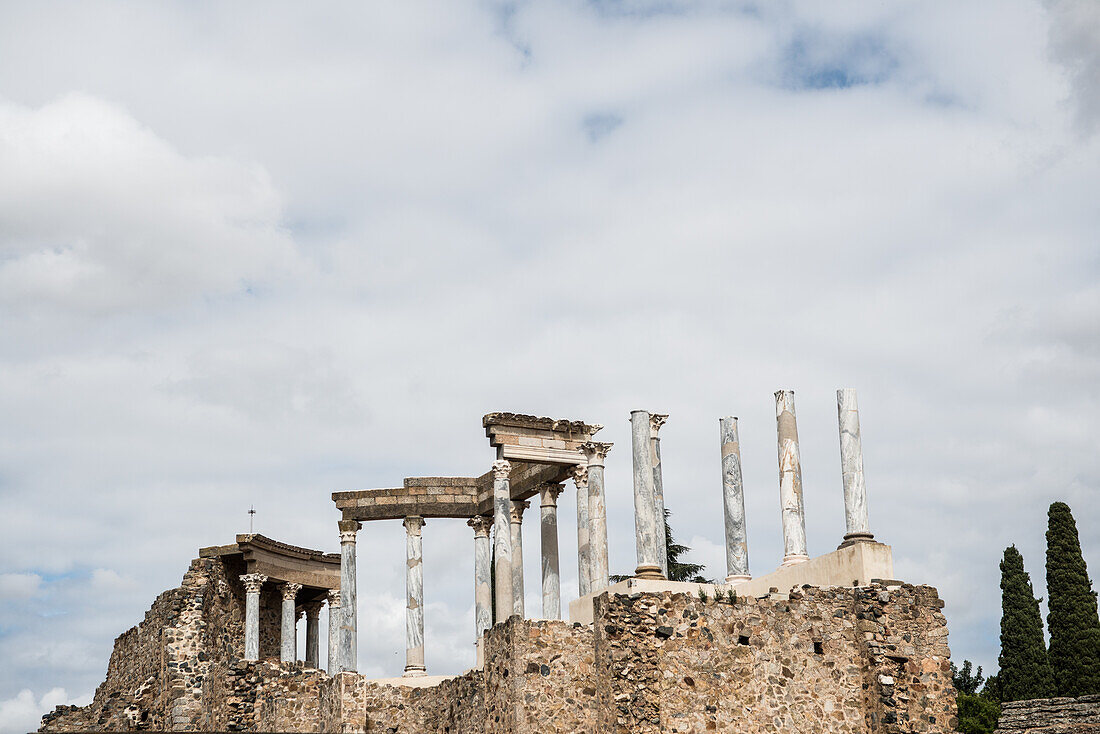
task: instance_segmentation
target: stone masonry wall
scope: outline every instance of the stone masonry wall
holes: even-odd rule
[[[1091,695],[1078,698],[1037,699],[1004,703],[996,734],[1094,734],[1100,731],[1100,695]]]

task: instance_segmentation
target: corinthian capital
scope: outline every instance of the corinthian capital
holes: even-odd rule
[[[586,465],[575,465],[572,469],[572,477],[575,485],[579,487],[583,486],[587,486],[587,479],[588,471]]]
[[[269,578],[265,575],[256,573],[240,575],[240,578],[247,594],[260,594],[262,586]]]
[[[474,529],[475,537],[480,536],[488,536],[493,523],[493,518],[489,516],[480,516],[480,515],[469,519],[467,523],[470,527]]]
[[[408,516],[404,519],[403,524],[409,535],[421,535],[421,530],[425,522],[424,518],[421,516]]]
[[[336,608],[340,607],[340,595],[341,593],[339,589],[329,589],[327,593],[327,599],[330,609]]]
[[[539,487],[541,507],[556,507],[558,498],[564,489],[564,485],[559,483],[545,483]]]
[[[282,588],[282,597],[284,601],[292,601],[296,599],[297,595],[302,588],[302,583],[286,582]]]
[[[510,517],[512,524],[518,524],[522,522],[522,515],[524,511],[530,507],[530,502],[526,501],[511,501]]]
[[[495,480],[507,480],[510,475],[511,466],[510,462],[504,459],[493,461],[492,470]]]
[[[666,421],[669,416],[668,414],[661,414],[651,413],[650,418],[651,438],[658,439],[658,433],[660,429]]]
[[[612,443],[604,442],[590,442],[583,443],[580,447],[585,455],[589,466],[598,465],[602,466],[606,457],[613,445]]]
[[[340,534],[340,539],[341,543],[350,543],[354,544],[356,541],[356,535],[362,526],[360,522],[353,520],[342,520],[338,522]]]

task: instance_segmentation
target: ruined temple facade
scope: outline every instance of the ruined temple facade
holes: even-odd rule
[[[480,477],[409,477],[399,488],[335,492],[341,547],[339,555],[292,546],[256,535],[238,535],[235,543],[201,549],[179,588],[160,595],[142,623],[117,639],[106,678],[89,707],[61,707],[44,718],[42,731],[132,730],[360,732],[781,732],[945,732],[954,730],[955,707],[943,606],[934,588],[895,582],[890,547],[876,541],[868,528],[859,426],[854,391],[841,390],[838,403],[846,531],[837,550],[811,559],[806,550],[800,462],[792,392],[776,392],[778,452],[784,555],[775,571],[754,579],[749,573],[737,419],[721,419],[722,503],[726,529],[727,575],[719,584],[684,584],[666,579],[659,429],[668,416],[638,410],[630,414],[637,563],[632,579],[609,583],[603,460],[612,444],[592,441],[600,425],[503,413],[485,415],[483,424],[497,458]],[[476,665],[461,675],[429,676],[424,664],[424,597],[421,546],[425,518],[466,520],[473,530]],[[370,607],[356,603],[355,540],[364,522],[400,518],[407,530],[406,662],[402,677],[372,680],[356,672],[358,620]],[[568,480],[576,488],[579,587],[564,622],[558,571],[557,499]],[[541,619],[523,606],[523,512],[536,495],[540,501]],[[327,670],[322,670],[317,615],[328,606]],[[306,616],[306,650],[297,650],[297,621]]]

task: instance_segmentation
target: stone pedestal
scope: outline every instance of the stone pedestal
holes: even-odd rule
[[[846,527],[846,533],[841,547],[857,542],[871,542],[874,537],[869,528],[868,512],[864,474],[857,396],[854,389],[838,389],[837,395],[838,419]]]
[[[588,508],[589,531],[588,536],[590,581],[589,586],[590,592],[597,592],[609,586],[608,538],[607,533],[606,504],[604,482],[604,461],[613,444],[596,442],[588,442],[581,446],[587,460],[588,482]]]
[[[315,601],[302,605],[306,618],[306,641],[305,666],[315,669],[319,668],[319,616],[322,602]]]
[[[404,525],[407,531],[407,552],[406,575],[407,599],[406,622],[406,662],[404,676],[409,677],[426,675],[424,648],[423,583],[422,548],[422,528],[425,520],[419,516],[410,516],[405,518]]]
[[[296,598],[302,587],[301,584],[289,582],[282,586],[281,647],[281,662],[296,662],[297,656],[296,617],[297,619]]]
[[[587,467],[578,465],[573,468],[573,479],[576,489],[578,560],[578,587],[581,597],[591,592],[590,540],[589,535],[590,529]]]
[[[353,672],[357,671],[357,609],[356,586],[357,581],[356,564],[356,534],[362,526],[357,520],[339,521],[341,549],[341,623],[338,658],[341,671]]]
[[[542,616],[547,619],[561,619],[558,534],[557,511],[557,499],[563,490],[563,484],[545,484],[540,489],[540,540],[542,579]]]
[[[738,419],[734,417],[725,417],[720,419],[720,429],[723,497],[727,572],[726,583],[735,583],[750,580],[744,501],[744,494],[738,431]]]
[[[780,493],[784,542],[784,552],[783,565],[802,563],[809,559],[806,542],[802,479],[793,391],[782,390],[775,393],[777,423],[778,457],[780,480]]]
[[[259,609],[262,586],[269,578],[265,575],[253,573],[241,575],[240,578],[244,586],[246,599],[245,610],[245,641],[244,660],[259,660]]]
[[[339,635],[341,626],[340,589],[328,590],[327,596],[328,616],[328,650],[327,667],[329,675],[334,675],[340,671],[339,662]]]
[[[657,553],[662,575],[667,578],[668,574],[667,557],[667,538],[664,531],[665,513],[665,507],[659,431],[668,418],[668,414],[650,414],[651,438],[651,459],[653,466],[654,486],[654,502],[656,515],[659,525],[657,536]]]
[[[505,621],[514,611],[512,564],[510,474],[511,464],[506,460],[498,460],[493,463],[494,548],[495,552],[495,603],[496,623]]]
[[[651,415],[646,411],[637,410],[631,412],[631,432],[637,563],[635,577],[646,579],[664,579],[659,551],[658,533],[663,531],[663,518],[657,519],[652,458],[652,438]]]
[[[478,516],[468,520],[468,525],[473,528],[475,534],[474,539],[475,606],[475,637],[478,653],[478,666],[482,662],[481,649],[484,632],[490,628],[492,624],[491,556],[489,536],[492,525],[492,519],[484,516]]]

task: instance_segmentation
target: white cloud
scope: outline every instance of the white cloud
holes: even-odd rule
[[[42,579],[37,574],[23,573],[0,573],[0,599],[30,599],[38,592]]]
[[[0,734],[23,734],[29,731],[36,731],[40,723],[41,716],[59,705],[84,705],[92,700],[90,695],[70,698],[64,688],[52,688],[36,700],[32,691],[24,688],[15,697],[0,701]]]

